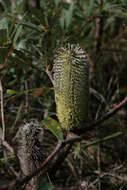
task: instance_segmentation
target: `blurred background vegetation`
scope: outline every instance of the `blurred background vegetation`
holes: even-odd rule
[[[105,99],[101,102],[91,95],[89,109],[89,120],[92,121],[97,119],[107,111],[109,110],[127,94],[127,0],[34,0],[0,0],[0,79],[2,83],[3,93],[4,115],[6,130],[6,141],[15,149],[16,146],[14,138],[23,119],[36,118],[42,122],[45,117],[50,116],[57,120],[53,86],[46,73],[46,67],[52,69],[54,55],[57,48],[67,43],[77,43],[86,50],[89,56],[90,74],[90,86],[99,92]],[[78,142],[72,152],[74,155],[73,160],[71,155],[66,160],[68,167],[68,173],[72,176],[74,181],[73,185],[82,182],[84,189],[110,189],[114,190],[119,189],[127,189],[127,132],[126,128],[127,122],[127,112],[125,107],[109,120],[104,123],[100,130],[89,133],[85,142],[90,142],[104,136],[112,134],[114,132],[121,131],[125,132],[123,136],[98,145],[92,146],[85,150],[80,147]],[[1,146],[0,151],[0,189],[6,184],[13,179],[20,169],[16,156],[6,153]],[[53,189],[53,182],[47,181],[46,185],[42,184],[41,189]],[[61,176],[59,184],[62,186],[62,181],[69,186],[65,175]],[[0,124],[0,138],[2,135],[2,121]]]

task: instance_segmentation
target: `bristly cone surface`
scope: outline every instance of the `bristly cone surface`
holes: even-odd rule
[[[78,45],[72,45],[68,44],[68,46],[64,48],[60,48],[57,53],[55,57],[54,63],[54,81],[55,95],[57,111],[58,118],[61,124],[61,127],[66,130],[69,130],[76,127],[81,127],[86,120],[87,120],[88,110],[89,88],[89,76],[88,59],[85,51]]]

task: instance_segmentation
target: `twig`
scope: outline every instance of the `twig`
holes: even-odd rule
[[[105,137],[103,138],[101,138],[95,141],[89,143],[85,145],[84,149],[89,147],[90,146],[100,143],[104,142],[111,139],[115,138],[123,134],[122,132],[117,132],[113,134]],[[79,142],[84,139],[84,135],[81,136],[79,137],[80,136],[72,138],[64,141],[63,143],[64,147],[67,143],[68,144],[76,142]]]
[[[100,144],[99,142],[98,146],[97,155],[98,169],[98,184],[99,190],[101,190],[101,177],[100,179],[101,174],[101,170],[100,157],[100,147],[101,149]]]
[[[52,73],[49,69],[50,65],[46,64],[46,72],[53,86],[54,86],[54,82],[53,78]]]
[[[100,11],[100,12],[99,18],[98,16],[95,21],[96,21],[96,30],[95,35],[96,43],[95,41],[96,45],[95,43],[96,52],[98,52],[100,50],[102,43],[103,30],[104,24],[103,12]],[[103,5],[104,1],[103,3],[103,0],[101,0],[100,3],[100,10],[102,9]]]
[[[84,133],[88,131],[94,130],[95,128],[99,127],[100,124],[103,123],[103,122],[111,117],[117,112],[124,106],[127,104],[127,97],[125,97],[120,103],[116,104],[114,108],[113,108],[103,116],[91,124],[90,125],[86,125],[86,126],[79,129],[75,129],[71,131],[79,135]]]
[[[24,86],[25,84],[25,92],[26,90],[25,94],[26,98],[25,96],[26,99],[25,104],[25,112],[28,113],[29,99],[28,88],[28,84],[26,79]]]
[[[102,94],[101,94],[96,90],[92,88],[89,88],[90,94],[94,96],[101,104],[106,104],[106,101]]]
[[[2,129],[2,133],[1,142],[2,146],[6,148],[8,151],[9,149],[9,153],[10,151],[13,155],[14,154],[14,150],[13,149],[5,140],[5,124],[4,109],[4,105],[3,101],[4,103],[3,92],[2,82],[0,79],[0,93],[1,107],[1,115]],[[16,175],[16,173],[12,167],[10,167],[11,172],[15,175]],[[5,151],[4,154],[5,155],[6,155]]]
[[[89,130],[91,127],[94,127],[98,125],[111,117],[117,112],[124,106],[127,104],[127,97],[125,97],[120,103],[116,104],[114,108],[113,108],[103,116],[99,119],[89,126]]]
[[[69,173],[71,172],[70,176],[72,174],[73,177],[75,181],[78,181],[76,182],[80,185],[79,179],[80,181],[80,179],[75,168],[74,167],[71,161],[67,158],[66,162],[67,162],[70,172]]]
[[[2,82],[0,79],[0,91],[1,105],[1,115],[2,129],[2,141],[5,141],[5,123],[4,114],[4,110],[3,97],[3,91]]]
[[[10,152],[13,154],[14,154],[14,150],[13,149],[6,141],[2,141],[2,145]]]
[[[68,147],[65,149],[63,149],[58,153],[57,158],[53,164],[53,165],[48,173],[49,173],[50,179],[53,180],[58,170],[60,169],[61,165],[67,157],[68,153],[69,154],[73,144],[71,142]]]
[[[4,103],[3,92],[2,82],[0,79],[0,95],[1,109],[1,115],[2,129],[2,134],[1,141],[2,139],[1,143],[3,146],[13,154],[14,154],[14,150],[13,149],[5,140],[5,131],[6,127],[5,129],[5,124],[4,109],[4,105],[3,101]]]
[[[114,173],[106,172],[102,172],[100,176],[100,178],[102,178],[106,176],[108,176],[116,178],[119,180],[127,183],[127,175],[122,175],[122,176],[115,173],[114,175]],[[98,171],[94,172],[94,173],[98,175]]]

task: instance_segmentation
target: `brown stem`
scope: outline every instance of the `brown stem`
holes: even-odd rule
[[[5,122],[4,113],[4,109],[3,96],[3,89],[1,79],[0,82],[0,94],[1,108],[1,115],[2,129],[2,141],[5,141]]]
[[[114,108],[113,108],[103,116],[94,122],[89,125],[86,126],[79,129],[74,129],[73,132],[79,135],[80,135],[88,131],[94,130],[95,128],[99,127],[100,124],[103,123],[103,122],[111,117],[117,112],[124,106],[127,104],[127,97],[125,97],[120,103],[116,104]]]
[[[73,145],[71,142],[68,147],[66,148],[68,149],[62,149],[59,153],[55,162],[54,164],[53,162],[53,165],[48,173],[49,173],[50,179],[53,180],[57,172],[60,168],[62,164],[65,160],[66,159],[68,154],[69,154],[71,149]]]

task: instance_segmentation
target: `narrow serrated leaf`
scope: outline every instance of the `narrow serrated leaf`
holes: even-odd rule
[[[46,127],[56,136],[59,141],[62,141],[63,139],[63,133],[61,127],[60,129],[60,124],[55,120],[50,117],[46,117],[43,121],[43,122],[45,126]]]
[[[56,6],[58,6],[58,4],[59,4],[61,0],[54,0]]]
[[[17,92],[16,91],[11,89],[7,89],[7,94],[10,95],[15,95]]]
[[[60,21],[60,26],[63,31],[65,24],[65,22],[64,17],[61,17],[59,21]]]
[[[73,4],[72,2],[68,10],[65,11],[65,19],[66,27],[67,29],[70,25],[72,20],[74,5],[74,2]]]
[[[4,17],[4,18],[0,20],[0,30],[3,29],[7,29],[8,27],[8,21],[6,17]]]
[[[88,16],[90,16],[92,14],[95,2],[95,0],[90,0],[89,7]]]
[[[2,128],[0,126],[0,140],[2,137]]]
[[[19,26],[18,27],[16,33],[14,37],[14,42],[13,40],[14,44],[15,45],[22,31],[22,25],[21,25]]]

